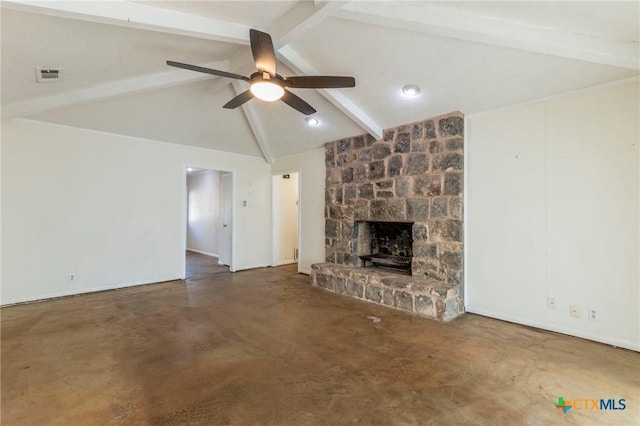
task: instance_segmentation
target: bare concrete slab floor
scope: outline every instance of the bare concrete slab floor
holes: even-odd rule
[[[234,273],[218,273],[202,279],[164,283],[4,308],[2,312],[1,425],[192,425],[344,425],[541,425],[638,424],[640,413],[640,355],[634,352],[468,314],[445,324],[329,293],[310,286],[308,276],[296,274],[294,265]],[[626,410],[571,410],[565,414],[553,406],[561,395],[566,399],[626,398]],[[366,316],[380,317],[376,324]]]
[[[210,277],[213,273],[214,274],[230,271],[228,267],[219,263],[219,259],[215,257],[193,252],[187,250],[186,255],[186,276],[188,280],[196,280]]]

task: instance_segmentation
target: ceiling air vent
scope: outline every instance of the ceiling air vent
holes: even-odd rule
[[[62,68],[36,68],[36,81],[39,83],[44,83],[57,82],[61,80],[62,74]]]

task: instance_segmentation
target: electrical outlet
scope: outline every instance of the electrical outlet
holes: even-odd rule
[[[581,309],[580,305],[570,305],[570,316],[576,318],[581,318]]]
[[[556,303],[555,298],[549,297],[547,299],[547,308],[550,309],[555,309],[556,307]]]
[[[71,273],[69,275],[69,281],[74,281],[75,277],[75,274]]]
[[[588,308],[588,319],[594,321],[598,321],[599,319],[599,314],[597,310],[597,309],[592,308]]]

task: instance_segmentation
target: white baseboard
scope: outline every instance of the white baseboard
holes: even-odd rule
[[[154,284],[184,279],[184,277],[175,277],[175,278],[147,281],[138,281],[109,286],[95,287],[84,289],[80,289],[58,292],[49,293],[29,298],[20,298],[7,302],[1,300],[0,305],[2,307],[25,303],[34,303],[62,297],[76,296],[91,293],[112,290],[143,285]]]
[[[253,269],[270,267],[272,265],[266,264],[257,264],[255,265],[246,265],[240,266],[235,268],[232,272],[237,272],[239,271]]]
[[[577,330],[551,325],[549,324],[503,314],[483,309],[475,308],[472,306],[466,306],[465,309],[466,312],[480,315],[505,321],[528,326],[559,333],[581,338],[618,347],[640,352],[640,343],[624,340],[609,338],[605,336],[596,335]]]
[[[219,255],[217,254],[207,252],[199,250],[188,248],[185,250],[192,252],[209,256],[219,258]]]
[[[297,261],[293,259],[288,259],[284,260],[276,261],[273,266],[280,266],[290,264],[297,263]]]

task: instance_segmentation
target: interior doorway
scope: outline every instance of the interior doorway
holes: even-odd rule
[[[193,167],[186,167],[186,193],[185,202],[186,206],[185,241],[185,277],[190,277],[194,266],[202,269],[203,265],[214,267],[227,265],[232,270],[232,263],[233,225],[232,221],[233,173],[223,171]],[[190,265],[194,260],[198,259],[197,265]]]
[[[297,263],[300,252],[300,171],[292,171],[272,176],[273,198],[273,249],[272,266],[278,266],[286,264]]]

